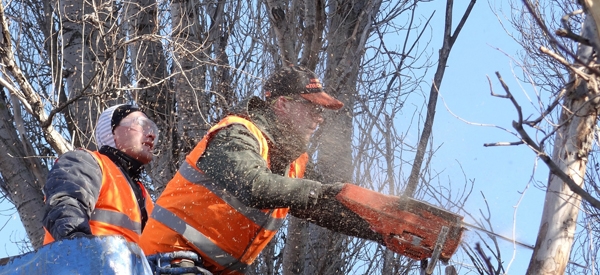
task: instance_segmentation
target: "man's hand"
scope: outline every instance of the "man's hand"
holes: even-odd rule
[[[76,238],[83,237],[92,236],[92,235],[81,232],[74,232],[70,234],[69,234],[66,239],[67,239],[71,240]]]
[[[327,184],[322,184],[321,195],[320,193],[319,199],[335,199],[336,196],[342,189],[346,184],[345,183],[341,183],[337,182],[339,183]]]

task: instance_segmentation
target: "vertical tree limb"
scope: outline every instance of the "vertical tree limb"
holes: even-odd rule
[[[285,66],[294,65],[298,63],[298,58],[296,54],[296,50],[293,39],[289,39],[295,36],[290,26],[291,11],[284,2],[283,0],[266,0],[267,11],[272,24],[272,27],[276,34],[279,47],[279,52]]]
[[[476,0],[472,0],[466,10],[454,34],[451,33],[452,25],[453,0],[448,0],[446,7],[446,16],[444,37],[443,41],[443,45],[439,52],[439,57],[438,66],[434,78],[434,82],[431,87],[429,96],[429,100],[427,110],[427,115],[423,131],[420,138],[412,169],[404,195],[412,197],[417,189],[419,182],[422,164],[427,146],[432,130],[438,96],[437,91],[440,89],[445,71],[448,58],[453,45],[472,10]]]

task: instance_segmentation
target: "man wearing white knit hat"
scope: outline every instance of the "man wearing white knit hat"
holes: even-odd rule
[[[148,164],[152,159],[152,153],[158,137],[158,128],[137,106],[122,104],[107,109],[101,114],[96,127],[96,140],[99,148],[98,152],[81,149],[63,154],[56,162],[49,174],[44,190],[46,197],[46,209],[43,221],[46,232],[44,244],[57,240],[86,235],[121,235],[128,241],[137,243],[150,213],[154,206],[148,192],[138,180],[144,164]]]

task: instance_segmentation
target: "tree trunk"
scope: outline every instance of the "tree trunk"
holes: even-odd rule
[[[330,35],[330,44],[327,48],[326,70],[324,84],[328,92],[345,104],[341,110],[325,112],[325,123],[319,127],[317,141],[322,145],[319,152],[319,158],[316,165],[318,172],[323,175],[325,183],[340,182],[352,182],[352,153],[351,149],[353,108],[356,94],[356,86],[361,59],[372,22],[379,10],[380,1],[354,0],[356,1],[333,1],[330,10],[336,11],[329,23],[331,29],[335,26],[336,32]]]
[[[169,89],[166,59],[161,42],[155,36],[158,29],[157,18],[158,8],[155,0],[136,0],[126,6],[126,11],[129,19],[128,26],[129,39],[136,40],[130,47],[137,87],[135,98],[142,109],[157,125],[162,131],[159,136],[159,141],[155,149],[156,154],[153,160],[147,167],[152,177],[156,195],[160,194],[170,179],[174,176],[176,165],[174,154],[179,151],[174,148],[174,128],[175,122],[174,97]]]
[[[540,227],[535,248],[530,263],[527,274],[564,274],[569,257],[576,227],[577,218],[581,201],[581,196],[577,195],[556,175],[550,173]],[[557,133],[553,151],[553,161],[580,186],[583,187],[588,155],[592,147],[594,135],[593,129],[596,124],[598,112],[596,103],[591,104],[587,102],[590,98],[585,97],[572,100],[567,98],[565,101],[559,125],[565,123]],[[579,110],[575,116],[569,113],[573,110]]]
[[[15,206],[18,212],[29,239],[34,249],[41,247],[43,242],[44,232],[42,225],[42,216],[39,209],[44,209],[44,196],[42,192],[42,181],[38,180],[30,168],[30,164],[25,157],[27,156],[13,124],[13,117],[9,112],[9,108],[3,91],[0,95],[0,170],[2,174],[1,188]],[[48,172],[44,170],[44,176]]]
[[[283,275],[288,275],[305,274],[304,269],[304,261],[299,259],[304,259],[307,254],[306,248],[308,241],[308,221],[293,217],[289,217],[288,228],[288,233],[283,256]]]
[[[279,55],[282,61],[282,66],[297,65],[298,60],[296,44],[293,38],[297,37],[296,28],[292,28],[296,24],[291,22],[291,21],[295,19],[294,8],[288,7],[290,3],[286,3],[282,0],[267,0],[266,3],[267,12],[273,29],[276,35],[276,40],[279,47]],[[310,5],[308,0],[306,5]],[[289,1],[292,3],[295,1]]]
[[[205,134],[209,127],[210,94],[206,90],[206,65],[208,53],[204,54],[210,46],[202,44],[203,22],[200,21],[197,13],[200,9],[199,2],[187,0],[176,0],[171,3],[171,16],[173,20],[173,38],[177,45],[174,51],[174,59],[173,80],[178,106],[178,116],[177,125],[179,156],[179,162],[193,149],[197,142]]]
[[[217,101],[222,112],[227,113],[227,110],[238,100],[232,90],[232,79],[229,67],[229,57],[227,51],[230,29],[232,26],[233,22],[228,22],[228,18],[224,10],[226,2],[225,0],[220,0],[212,11],[213,15],[212,14],[213,21],[210,26],[207,46],[212,48],[213,59],[217,66],[213,66],[214,70],[212,70],[210,77],[215,81],[212,81],[211,90],[215,92]]]
[[[382,133],[385,141],[385,149],[386,173],[388,189],[388,195],[397,195],[398,191],[395,186],[394,181],[394,171],[395,167],[394,162],[394,147],[392,149],[393,137],[396,133],[392,133],[393,129],[393,122],[389,115],[385,115],[385,120],[386,130]],[[399,259],[397,258],[395,253],[385,247],[383,254],[383,261],[382,274],[397,274],[399,263]]]
[[[330,33],[329,45],[327,49],[326,70],[324,84],[328,92],[346,105],[341,109],[336,111],[329,111],[324,114],[325,122],[319,128],[316,141],[319,145],[319,151],[316,168],[322,176],[324,183],[343,182],[353,183],[352,149],[352,136],[353,108],[355,101],[357,80],[366,40],[375,17],[379,10],[380,1],[368,1],[364,0],[340,1],[332,1],[330,9],[336,12],[331,15],[330,29],[335,29],[335,33]],[[323,255],[321,259],[314,259],[310,262],[320,263],[316,270],[323,270],[327,268],[337,271],[341,269],[342,261],[342,251],[330,246],[326,246],[322,244],[339,245],[343,236],[315,226],[311,228],[311,235],[319,235],[321,239],[311,241],[311,251],[315,251],[314,255]]]
[[[94,22],[99,23],[96,11],[89,2],[70,0],[60,0],[60,11],[63,28],[63,38],[62,43],[64,46],[63,55],[64,61],[63,66],[67,75],[66,80],[69,99],[79,96],[83,93],[89,93],[92,87],[91,82],[94,78],[96,69],[95,62],[98,61],[96,53],[100,50],[98,38],[97,29],[91,24],[85,22]],[[96,148],[89,133],[93,132],[96,121],[99,115],[97,108],[99,102],[90,97],[83,96],[69,107],[69,114],[66,118],[71,134],[74,146],[95,150]]]
[[[0,96],[0,156],[0,172],[2,176],[0,183],[3,192],[10,201],[15,205],[32,246],[36,249],[42,245],[44,233],[42,223],[44,204],[42,190],[48,170],[38,158],[33,157],[39,153],[34,151],[32,144],[31,133],[26,133],[26,123],[34,123],[39,125],[45,139],[45,145],[51,146],[59,155],[71,149],[70,145],[50,124],[51,119],[46,113],[41,99],[21,70],[13,53],[13,47],[11,34],[9,30],[4,11],[4,7],[0,4],[0,24],[3,38],[0,44],[0,57],[5,69],[4,74],[10,74],[15,82],[2,80],[4,86],[10,93],[12,101],[9,105],[3,91]],[[21,106],[30,113],[30,121],[26,121],[21,114]],[[15,83],[19,86],[19,90],[11,84]],[[20,136],[15,127],[19,128]],[[13,116],[9,113],[12,108]]]
[[[570,256],[581,201],[581,197],[573,192],[559,177],[551,173],[549,177],[542,218],[535,248],[526,274],[564,274]],[[589,153],[592,148],[597,120],[599,103],[598,96],[592,89],[588,89],[588,85],[593,84],[573,79],[573,83],[580,83],[580,85],[573,85],[564,99],[560,119],[557,125],[561,125],[556,134],[553,151],[552,161],[578,185],[583,187]],[[588,14],[584,22],[582,35],[599,45],[594,20]],[[587,46],[580,46],[578,56],[581,60],[589,61],[593,52],[599,52],[597,48],[593,49]]]

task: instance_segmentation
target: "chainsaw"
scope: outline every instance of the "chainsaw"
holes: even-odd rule
[[[370,224],[372,230],[382,235],[387,248],[392,251],[416,260],[423,260],[430,257],[425,272],[431,274],[439,259],[446,264],[458,248],[464,229],[463,217],[427,203],[407,197],[401,197],[386,195],[351,184],[345,184],[340,193],[335,198]]]

